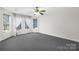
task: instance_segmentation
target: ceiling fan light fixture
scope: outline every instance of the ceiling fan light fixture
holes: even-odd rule
[[[32,11],[34,11],[34,15],[38,15],[36,16],[40,15],[44,15],[44,13],[46,10],[39,9],[39,7],[37,7]]]

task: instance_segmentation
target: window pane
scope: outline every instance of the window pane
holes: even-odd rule
[[[33,28],[36,28],[37,26],[37,19],[33,19]]]
[[[9,30],[9,15],[3,14],[3,30],[4,32],[8,32]]]

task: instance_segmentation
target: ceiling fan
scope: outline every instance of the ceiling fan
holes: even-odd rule
[[[46,10],[44,10],[38,7],[35,7],[34,11],[34,15],[44,15],[44,12],[46,12]]]

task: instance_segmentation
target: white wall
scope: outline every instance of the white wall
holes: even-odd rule
[[[70,8],[64,7],[66,8],[61,7],[63,8],[57,7],[55,8],[47,8],[45,15],[39,17],[38,22],[39,20],[39,29],[41,33],[43,33],[55,36],[65,38],[76,41],[79,41],[79,8],[75,8],[77,7],[73,8],[69,7]]]
[[[1,41],[5,39],[15,35],[16,33],[14,29],[15,29],[15,24],[14,15],[10,12],[6,10],[5,9],[0,7],[0,41]],[[10,23],[10,32],[8,33],[4,33],[3,30],[3,26],[2,21],[3,23],[2,18],[3,20],[3,14],[6,14],[11,16]]]

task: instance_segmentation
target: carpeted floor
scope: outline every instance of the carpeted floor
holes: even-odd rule
[[[22,35],[21,35],[14,37],[9,38],[1,42],[0,43],[0,51],[78,51],[79,49],[79,42],[75,42],[70,40],[65,39],[56,37],[54,36],[50,36],[45,34],[39,33],[30,33]]]

